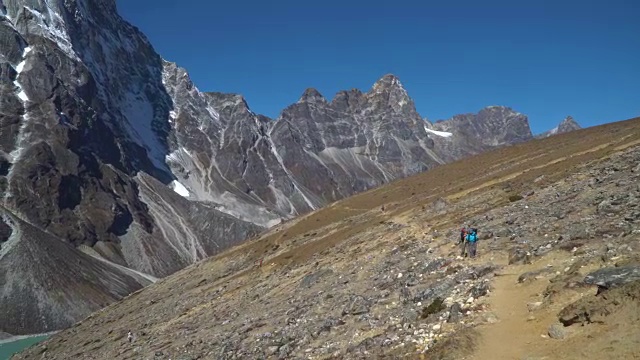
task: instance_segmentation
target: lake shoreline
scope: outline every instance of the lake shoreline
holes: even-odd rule
[[[46,336],[47,337],[51,336],[55,334],[60,331],[54,331],[52,332],[35,334],[23,335],[13,335],[9,337],[1,339],[0,340],[0,345],[8,343],[26,339],[37,337],[42,337]]]

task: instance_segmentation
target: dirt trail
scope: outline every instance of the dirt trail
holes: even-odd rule
[[[534,355],[542,348],[549,346],[549,341],[555,341],[546,337],[548,326],[556,321],[555,313],[552,308],[547,311],[529,312],[527,305],[541,300],[541,295],[549,281],[537,280],[530,283],[517,284],[518,277],[525,272],[541,269],[548,265],[558,268],[562,260],[558,258],[548,258],[530,265],[509,265],[504,268],[495,279],[493,283],[494,288],[488,300],[492,312],[496,315],[498,322],[478,327],[482,337],[479,342],[477,350],[469,359],[476,360],[507,360],[534,359],[539,360],[551,358]],[[508,260],[503,257],[499,263],[506,265]]]

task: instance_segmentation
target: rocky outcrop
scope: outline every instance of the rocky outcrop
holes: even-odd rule
[[[427,170],[443,163],[433,149],[433,142],[425,129],[425,123],[417,113],[413,103],[397,78],[391,74],[381,78],[367,94],[356,90],[339,92],[330,103],[314,89],[307,89],[298,102],[285,109],[275,123],[270,133],[283,166],[294,180],[301,199],[314,208],[395,179]]]
[[[625,284],[637,281],[640,281],[640,264],[630,265],[618,267],[600,269],[587,275],[584,280],[584,284],[597,285],[600,291],[602,291],[621,286]]]
[[[638,303],[640,300],[640,281],[634,281],[609,290],[597,296],[593,296],[585,297],[563,308],[558,315],[559,321],[566,326],[575,324],[598,323],[605,322],[609,317],[626,308],[632,307],[631,313],[636,319],[628,319],[634,322],[638,322]]]
[[[493,148],[520,143],[533,138],[530,129],[527,116],[505,106],[490,106],[480,110],[477,114],[467,114],[457,115],[450,119],[433,123],[433,129],[454,135],[448,137],[438,136],[434,137],[436,150],[443,160],[447,162],[455,161],[467,156],[475,155]]]

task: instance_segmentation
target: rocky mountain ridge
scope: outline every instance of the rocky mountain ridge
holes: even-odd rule
[[[114,0],[0,0],[0,188],[2,195],[0,230],[0,330],[15,334],[51,331],[70,325],[73,321],[143,286],[238,243],[274,225],[359,192],[483,151],[532,139],[526,116],[507,108],[484,109],[475,117],[465,116],[434,125],[422,119],[400,81],[393,75],[383,76],[366,94],[356,90],[341,92],[329,102],[311,88],[275,120],[253,113],[240,95],[199,92],[185,70],[160,58],[142,32],[119,17]]]

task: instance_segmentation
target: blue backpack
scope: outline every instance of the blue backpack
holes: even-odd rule
[[[469,234],[468,233],[467,240],[470,242],[476,242],[477,240],[477,233],[475,232],[473,232]]]

